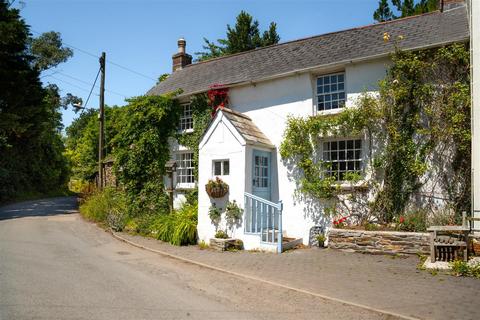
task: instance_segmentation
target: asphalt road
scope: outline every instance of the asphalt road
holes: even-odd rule
[[[65,197],[18,203],[0,208],[0,319],[200,319],[392,319],[361,308],[326,300],[252,281],[243,279],[157,255],[131,246],[117,240],[91,223],[85,222],[76,212],[76,198]]]

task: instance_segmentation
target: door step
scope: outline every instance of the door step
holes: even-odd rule
[[[298,245],[303,243],[303,238],[296,239],[294,238],[283,237],[282,240],[282,251],[284,251],[295,248]]]

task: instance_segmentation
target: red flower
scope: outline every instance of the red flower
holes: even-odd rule
[[[400,222],[401,224],[405,222],[405,218],[402,216],[400,216],[399,220],[399,224]]]

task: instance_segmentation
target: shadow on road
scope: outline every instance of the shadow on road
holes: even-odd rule
[[[73,196],[71,197],[61,197],[35,200],[11,204],[1,207],[0,208],[0,221],[3,220],[28,217],[45,216],[50,216],[64,214],[76,213],[78,208],[77,198]]]

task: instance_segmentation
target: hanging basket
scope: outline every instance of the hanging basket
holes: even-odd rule
[[[229,190],[229,185],[224,182],[220,179],[218,177],[215,181],[213,180],[209,180],[209,181],[205,186],[206,191],[208,195],[212,198],[221,198],[225,196],[228,192]]]

